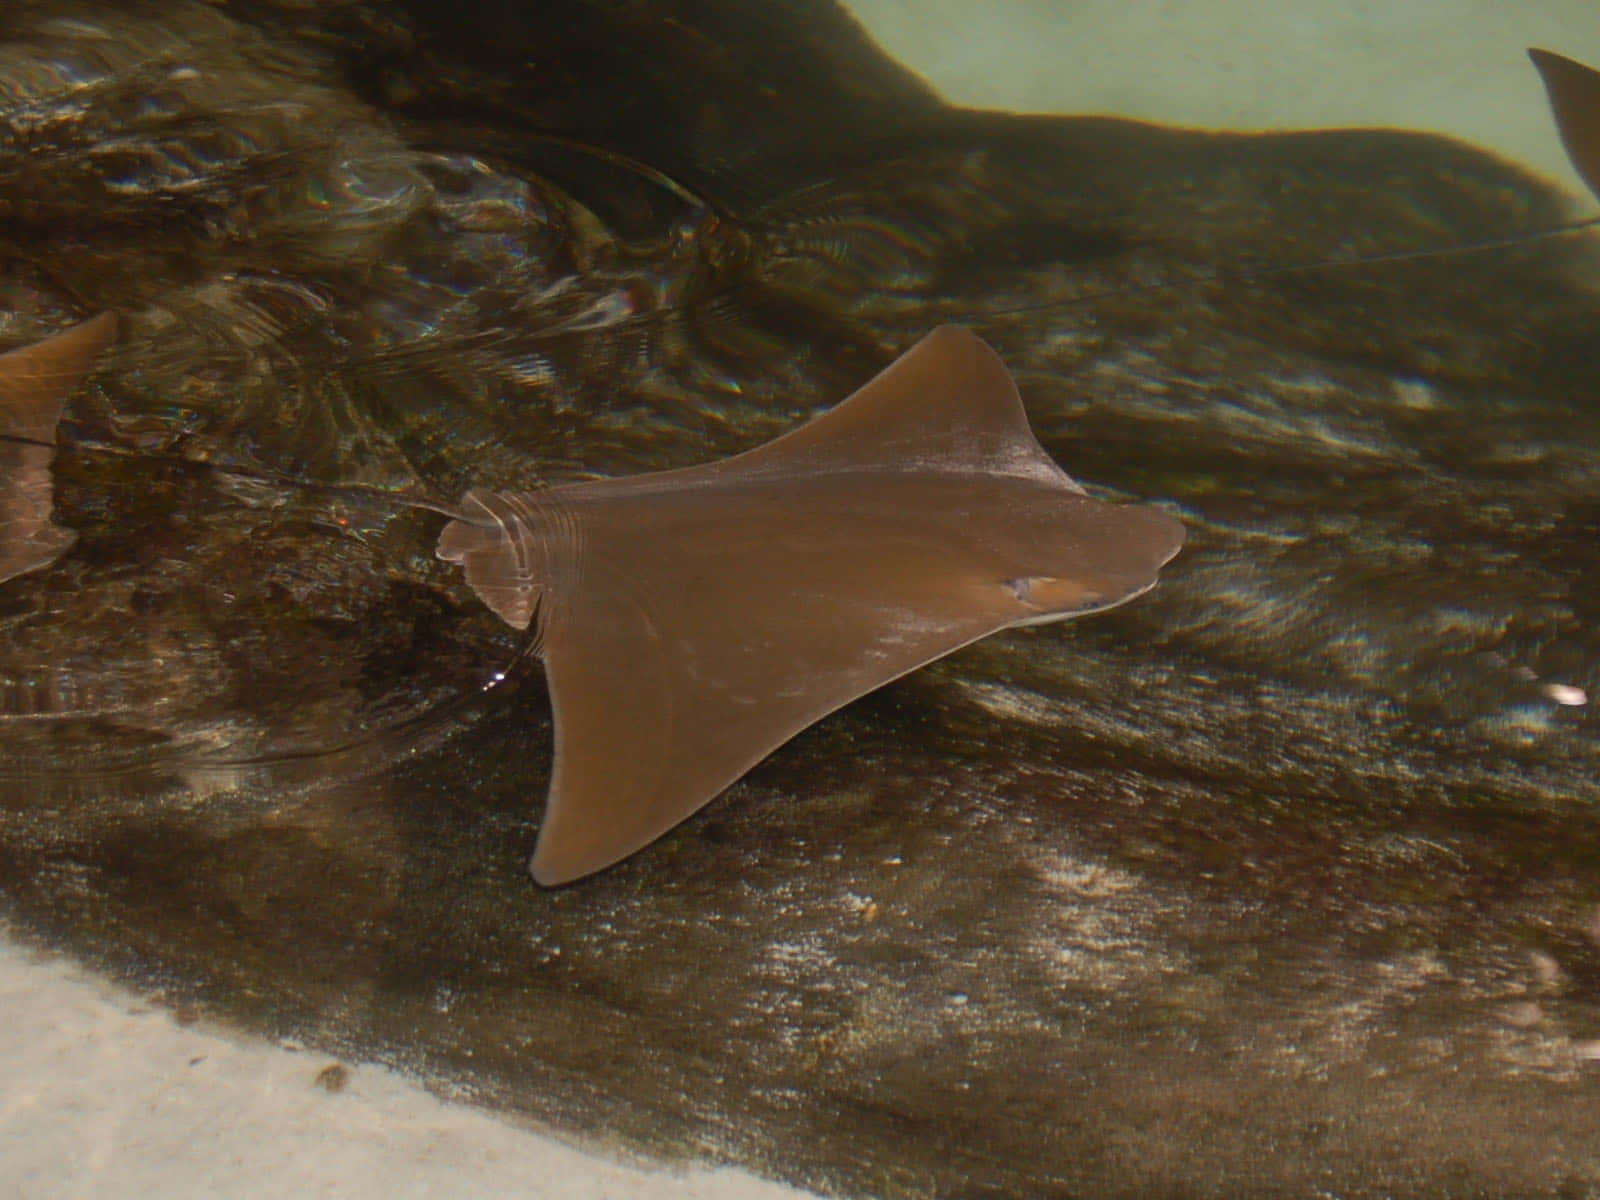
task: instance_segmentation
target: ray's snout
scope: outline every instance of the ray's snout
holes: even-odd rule
[[[1016,577],[1005,582],[1019,603],[1033,614],[1014,623],[1024,625],[1048,623],[1115,607],[1154,588],[1158,581],[1160,569],[1174,558],[1185,541],[1185,526],[1159,510],[1135,505],[1103,506],[1110,522],[1091,531],[1076,547],[1070,569]]]
[[[1175,518],[1158,509],[1144,506],[1128,505],[1117,510],[1127,521],[1125,543],[1131,565],[1152,576],[1173,559],[1184,545],[1186,538],[1186,527]]]

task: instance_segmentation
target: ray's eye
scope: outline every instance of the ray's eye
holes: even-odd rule
[[[1045,576],[1030,576],[1009,579],[1003,582],[1020,604],[1039,611],[1064,614],[1076,611],[1091,610],[1103,605],[1106,598],[1104,589],[1090,587],[1083,582]]]
[[[1038,607],[1032,597],[1032,589],[1033,581],[1032,577],[1018,577],[1003,581],[1004,586],[1008,588],[1019,602],[1030,607]]]

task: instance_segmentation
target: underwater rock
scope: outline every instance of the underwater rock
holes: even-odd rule
[[[71,553],[0,588],[0,897],[14,927],[214,1016],[355,1060],[399,1063],[448,1092],[661,1153],[727,1157],[814,1188],[894,1195],[1302,1191],[1539,1194],[1600,1184],[1592,1044],[1600,1035],[1595,737],[1590,707],[1553,700],[1550,684],[1597,694],[1600,437],[1590,348],[1600,312],[1592,238],[1548,239],[1478,254],[1294,271],[1281,267],[1523,234],[1560,223],[1567,202],[1503,162],[1444,139],[1378,130],[1235,137],[1092,118],[1027,118],[945,109],[826,5],[412,4],[95,5],[14,4],[0,55],[0,337],[20,346],[102,308],[123,314],[123,340],[66,409],[55,466],[55,520],[79,534]],[[1162,500],[1192,538],[1157,592],[1093,621],[1004,633],[878,691],[806,731],[662,842],[584,884],[544,892],[524,872],[550,770],[549,705],[524,643],[431,554],[441,519],[394,503],[688,466],[745,450],[801,423],[943,321],[974,326],[1006,359],[1044,449],[1114,499]]]

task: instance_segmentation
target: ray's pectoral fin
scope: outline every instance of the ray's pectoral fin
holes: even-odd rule
[[[87,375],[96,356],[116,339],[119,323],[112,313],[104,313],[36,344],[0,355],[0,582],[51,564],[73,544],[76,534],[52,522],[54,441],[67,397]]]
[[[648,844],[699,808],[715,792],[687,791],[674,758],[684,753],[680,691],[670,686],[674,670],[664,655],[659,633],[647,614],[622,590],[603,589],[554,615],[544,632],[543,658],[553,711],[555,751],[551,785],[530,870],[539,883],[551,887],[588,875]]]
[[[1600,200],[1600,72],[1575,61],[1541,49],[1530,48],[1527,53],[1543,79],[1563,145],[1574,168],[1596,197]]]
[[[810,471],[880,470],[885,468],[975,472],[1031,477],[1081,493],[1082,489],[1042,450],[1032,430],[1015,383],[1000,356],[982,339],[962,326],[945,325],[933,330],[850,396],[799,428],[752,450],[704,469],[723,477],[754,477]]]
[[[583,593],[550,614],[543,636],[543,655],[554,715],[555,755],[549,797],[531,868],[539,883],[549,886],[586,876],[644,847],[693,814],[796,733],[865,693],[1012,621],[1021,610],[1013,590],[997,582],[986,596],[916,597],[914,627],[907,598],[832,589],[809,618],[786,597],[760,595],[770,572],[724,579],[729,603],[702,604],[686,591],[617,569],[593,573]]]

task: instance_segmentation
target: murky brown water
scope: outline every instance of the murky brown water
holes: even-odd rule
[[[55,568],[0,588],[0,894],[14,927],[245,1027],[404,1065],[448,1092],[661,1153],[733,1158],[780,1177],[849,1194],[1582,1194],[1598,1186],[1599,892],[1593,705],[1558,704],[1552,683],[1600,694],[1596,593],[1600,420],[1593,405],[1597,256],[1580,238],[1428,261],[1217,278],[1215,274],[1504,235],[1558,222],[1561,199],[1469,147],[1398,133],[1212,137],[1102,121],[949,112],[820,6],[429,6],[10,4],[0,59],[0,328],[12,345],[103,307],[126,315],[125,340],[68,412],[57,511],[81,541]],[[997,637],[880,691],[806,732],[670,838],[586,884],[547,893],[523,873],[549,771],[548,709],[536,667],[430,551],[440,519],[353,495],[251,481],[243,470],[437,496],[693,463],[753,445],[846,393],[931,325],[977,326],[1010,362],[1046,448],[1103,493],[1165,502],[1192,535],[1158,592],[1109,615]]]

